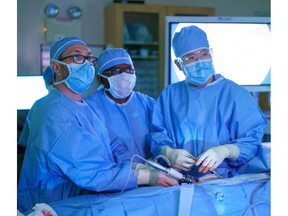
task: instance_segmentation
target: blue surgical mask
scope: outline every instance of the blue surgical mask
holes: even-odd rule
[[[186,65],[182,64],[181,63],[184,74],[185,73],[187,81],[197,85],[205,84],[214,73],[215,75],[215,72],[213,64],[212,59],[204,59]]]
[[[65,82],[65,83],[69,89],[75,93],[82,93],[86,91],[90,86],[93,81],[95,74],[95,70],[93,66],[86,60],[83,64],[78,64],[74,63],[68,64],[64,62],[56,60],[54,60],[54,61],[67,66],[69,73],[68,77],[67,78],[63,80],[58,82],[54,82],[54,86],[55,85]]]

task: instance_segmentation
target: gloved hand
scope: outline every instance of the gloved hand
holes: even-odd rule
[[[196,163],[196,167],[197,166],[201,165],[199,169],[199,172],[205,173],[208,171],[212,171],[216,168],[222,163],[225,158],[228,158],[232,160],[236,160],[238,157],[240,152],[238,146],[234,144],[224,144],[226,145],[216,146],[218,147],[213,147],[209,149],[200,155]]]
[[[169,160],[171,163],[172,167],[179,171],[187,171],[191,170],[192,166],[196,163],[196,160],[192,159],[195,158],[187,151],[183,149],[173,149],[168,146],[164,146],[163,148],[162,146],[161,153],[159,154],[166,156]]]
[[[163,173],[162,172],[150,167],[151,168],[146,168],[137,170],[134,170],[134,172],[136,171],[137,183],[139,185],[146,185],[155,186],[155,185],[168,187],[169,186],[174,186],[179,185],[178,181],[174,179],[167,176]]]
[[[132,163],[132,167],[134,170],[138,170],[142,169],[149,168],[149,166],[145,164],[141,163]]]

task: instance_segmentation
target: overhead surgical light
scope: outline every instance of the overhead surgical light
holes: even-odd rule
[[[82,10],[78,7],[75,6],[68,9],[68,16],[72,19],[78,19],[80,18],[82,14]]]
[[[46,6],[44,10],[45,13],[47,17],[52,18],[56,17],[58,15],[59,11],[58,7],[54,4],[50,4]]]

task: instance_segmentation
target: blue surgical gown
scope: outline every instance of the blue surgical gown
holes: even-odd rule
[[[156,100],[149,96],[139,92],[133,91],[129,98],[125,103],[119,104],[115,102],[105,94],[104,87],[96,92],[85,101],[93,108],[98,108],[102,112],[105,119],[105,125],[108,131],[111,142],[111,147],[114,158],[117,163],[121,163],[132,158],[134,154],[140,155],[141,157],[148,158],[150,155],[150,150],[147,141],[147,135],[150,131],[152,110]],[[144,161],[135,156],[132,162],[142,162]]]
[[[26,117],[25,122],[20,135],[19,137],[18,144],[19,145],[24,148],[26,149],[28,138],[29,137],[30,125],[32,113],[35,108],[36,107],[38,102],[39,102],[39,100],[37,101],[33,104],[33,109],[32,106],[28,113]]]
[[[19,137],[18,144],[19,145],[24,148],[26,148],[28,138],[29,134],[31,118],[31,112],[33,111],[29,110],[28,114],[27,114],[25,122],[23,128]]]
[[[99,115],[84,101],[82,103],[74,101],[67,97],[61,92],[57,90],[52,90],[48,95],[38,101],[36,106],[32,113],[30,125],[30,132],[18,186],[18,209],[23,212],[29,210],[37,203],[47,203],[91,192],[96,192],[107,191],[114,192],[137,187],[137,181],[133,173],[130,169],[130,163],[124,163],[118,166],[114,161],[110,147],[109,137]]]
[[[25,122],[23,128],[19,137],[18,144],[19,145],[24,148],[26,149],[28,138],[29,137],[30,125],[32,113],[34,108],[37,106],[38,101],[33,104],[33,109],[31,108],[28,113],[26,117]]]
[[[154,157],[160,153],[162,147],[167,145],[173,148],[185,149],[196,157],[211,147],[218,146],[224,144],[235,144],[239,147],[240,155],[236,161],[232,161],[226,160],[215,170],[224,177],[227,177],[239,174],[235,168],[246,163],[256,155],[258,147],[261,143],[264,128],[267,122],[260,108],[248,91],[242,87],[218,74],[215,74],[215,81],[202,88],[191,87],[185,80],[171,85],[165,88],[157,100],[153,110],[152,121],[153,133],[151,133],[151,150]],[[194,167],[190,173],[192,175],[202,175],[198,172],[198,168]]]

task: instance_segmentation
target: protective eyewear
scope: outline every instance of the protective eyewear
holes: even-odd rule
[[[90,64],[94,66],[97,66],[98,62],[98,58],[93,56],[89,56],[77,55],[71,55],[69,56],[64,57],[58,60],[60,60],[60,61],[64,60],[68,58],[72,58],[73,62],[77,64],[83,64],[85,62],[86,58]]]
[[[178,58],[180,59],[182,63],[186,64],[194,62],[200,60],[211,58],[212,54],[212,50],[210,49],[205,49],[198,51],[189,53],[184,55]]]
[[[103,75],[110,76],[117,75],[124,72],[129,74],[133,74],[137,71],[133,68],[112,68],[114,69],[107,70],[103,72]]]

